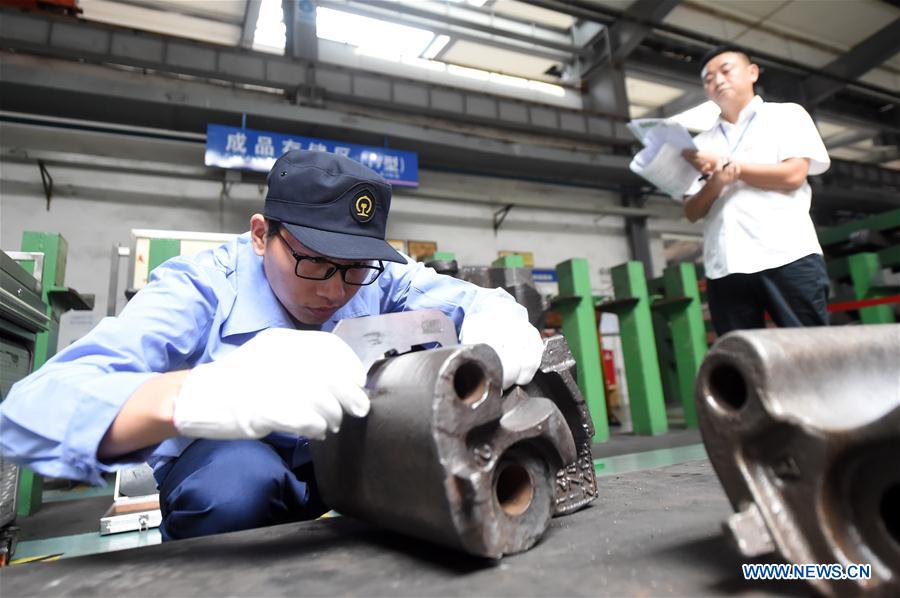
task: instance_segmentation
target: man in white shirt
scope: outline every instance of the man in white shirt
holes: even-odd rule
[[[760,70],[742,50],[722,46],[703,57],[702,77],[708,98],[722,110],[716,125],[694,138],[698,150],[685,150],[682,155],[703,175],[688,192],[683,211],[691,222],[704,218],[704,257],[709,305],[714,328],[720,336],[732,330],[764,327],[766,311],[777,326],[827,326],[828,279],[821,250],[810,215],[811,189],[805,177],[824,173],[831,164],[827,151],[809,114],[798,104],[765,102],[753,91]]]

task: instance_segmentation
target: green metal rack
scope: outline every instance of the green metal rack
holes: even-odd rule
[[[863,231],[875,231],[882,232],[900,229],[900,209],[895,209],[836,226],[820,229],[817,233],[820,244],[825,248],[848,242],[854,234]]]
[[[168,238],[154,238],[149,240],[148,265],[148,273],[153,271],[157,267],[166,261],[174,257],[181,255],[181,240]]]
[[[508,268],[523,268],[525,267],[523,255],[507,255],[505,256],[499,257],[493,261],[491,265],[493,267]]]
[[[707,350],[706,331],[702,313],[701,300],[695,266],[691,263],[680,263],[665,268],[663,277],[665,297],[653,303],[651,307],[662,314],[668,322],[676,368],[677,393],[684,410],[685,424],[690,427],[697,427],[697,418],[694,397],[694,387],[697,373]]]
[[[816,231],[827,256],[835,256],[827,262],[829,276],[836,281],[848,281],[852,287],[854,299],[858,301],[887,298],[900,293],[900,287],[885,284],[882,275],[883,268],[900,268],[900,208]],[[896,321],[893,306],[886,304],[864,306],[858,309],[860,321],[864,324],[892,323]]]
[[[80,294],[64,285],[68,251],[67,241],[60,234],[25,231],[23,235],[21,248],[23,252],[35,255],[35,257],[18,260],[22,268],[34,275],[39,262],[36,254],[42,254],[40,265],[41,298],[46,307],[46,315],[50,318],[49,329],[36,335],[33,363],[33,370],[37,370],[56,353],[58,342],[60,316],[65,312],[71,310],[89,310],[93,308],[93,296]],[[24,466],[20,471],[19,490],[17,515],[28,516],[38,510],[42,502],[43,478]]]
[[[662,278],[648,280],[648,288],[651,304],[651,314],[663,392],[667,404],[674,402],[680,403],[681,399],[680,390],[678,382],[677,366],[673,339],[670,326],[665,313],[655,307],[656,303],[665,299],[665,293],[661,287],[658,291],[651,285],[657,281],[661,284]]]
[[[456,258],[454,252],[436,252],[425,256],[420,260],[424,263],[435,261],[448,261],[446,262],[454,261]]]
[[[875,252],[863,252],[827,261],[828,276],[837,281],[849,281],[853,289],[854,299],[858,301],[888,297],[900,293],[900,287],[883,284],[882,269],[887,267],[896,268],[900,267],[900,244]],[[894,323],[896,319],[891,305],[885,304],[859,308],[860,323],[869,324]]]
[[[848,256],[847,263],[851,282],[857,299],[868,299],[886,296],[896,289],[884,285],[882,278],[882,265],[878,254],[873,252],[863,252]],[[860,319],[863,324],[874,324],[895,323],[892,307],[888,305],[878,305],[859,309]]]
[[[556,268],[558,281],[559,295],[552,303],[553,308],[559,312],[562,318],[563,331],[571,352],[576,360],[577,382],[586,402],[595,430],[593,442],[603,442],[609,439],[609,433],[602,366],[597,335],[598,327],[593,302],[588,263],[585,258],[574,258],[558,264]],[[522,259],[521,256],[508,256],[500,259],[517,258]]]
[[[613,268],[611,272],[616,299],[599,305],[597,309],[618,314],[619,325],[624,357],[630,407],[634,433],[642,435],[655,435],[665,433],[668,428],[663,391],[646,279],[642,262],[632,261]]]

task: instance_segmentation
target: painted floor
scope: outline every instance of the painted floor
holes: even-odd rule
[[[594,467],[598,477],[617,475],[640,470],[652,469],[699,460],[707,460],[707,454],[703,444],[695,444],[681,447],[665,448],[636,453],[599,458],[594,460]]]
[[[161,543],[159,529],[152,529],[102,536],[95,531],[38,539],[19,541],[11,564],[18,565],[68,558],[90,554],[109,552]],[[614,476],[635,471],[653,469],[678,464],[708,459],[703,444],[691,444],[686,446],[663,447],[639,452],[605,456],[594,459],[594,466],[598,477]],[[45,492],[44,499],[45,504],[63,501],[70,501],[105,496],[112,498],[112,488],[87,488],[82,486],[67,490],[56,490]],[[664,437],[658,437],[657,444],[664,445],[673,441]],[[28,525],[28,517],[18,524],[25,531]]]

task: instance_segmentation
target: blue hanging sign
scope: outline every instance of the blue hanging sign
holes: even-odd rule
[[[534,282],[549,283],[553,282],[557,282],[557,274],[556,270],[550,269],[533,269],[532,272]]]
[[[372,147],[315,138],[212,124],[208,124],[205,158],[205,165],[233,169],[241,169],[268,172],[278,157],[290,150],[298,149],[329,152],[345,156],[357,161],[378,173],[391,185],[414,187],[418,186],[418,166],[417,153],[386,148]]]

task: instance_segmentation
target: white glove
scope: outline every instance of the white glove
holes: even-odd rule
[[[504,389],[514,384],[525,385],[531,381],[541,364],[544,350],[543,342],[537,329],[524,319],[513,315],[482,312],[466,316],[461,327],[460,340],[461,344],[486,344],[493,348],[500,358],[503,370],[503,385]]]
[[[322,440],[328,428],[335,433],[339,429],[344,411],[358,417],[366,416],[369,409],[369,399],[362,387],[366,380],[366,373],[358,357],[344,341],[331,333],[285,329],[267,329],[223,358],[195,367],[186,377],[174,404],[174,425],[181,435],[194,437],[228,439],[262,438],[274,430]]]

